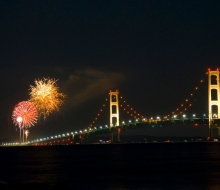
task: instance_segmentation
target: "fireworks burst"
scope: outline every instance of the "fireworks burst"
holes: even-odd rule
[[[30,86],[30,100],[36,107],[39,113],[39,114],[44,116],[44,120],[51,112],[55,111],[58,111],[60,106],[64,103],[64,100],[62,99],[66,98],[66,95],[58,92],[58,88],[56,84],[56,81],[58,80],[53,79],[45,78],[42,80],[35,80],[35,85],[37,86]]]
[[[17,121],[18,117],[21,117],[22,119],[21,124],[22,128],[27,128],[32,126],[36,123],[38,114],[38,112],[36,108],[33,103],[32,103],[28,101],[23,101],[19,103],[15,106],[15,107],[12,114],[12,118],[13,122],[15,125],[19,125],[19,122]]]

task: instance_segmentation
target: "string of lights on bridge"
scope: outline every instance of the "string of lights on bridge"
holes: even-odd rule
[[[176,118],[180,115],[183,115],[183,117],[185,116],[184,114],[189,108],[193,106],[193,105],[197,100],[197,94],[201,86],[204,82],[205,78],[201,80],[200,80],[198,85],[196,85],[193,89],[193,90],[177,108],[165,117],[161,118],[158,116],[154,118],[152,117],[145,117],[145,116],[141,114],[128,103],[127,104],[127,100],[125,100],[123,96],[120,96],[119,99],[119,104],[120,110],[121,110],[129,116],[137,121],[141,121],[143,120],[148,121],[152,120],[171,119]],[[102,105],[98,112],[93,120],[87,128],[91,130],[92,129],[96,129],[97,126],[100,119],[103,114],[103,113],[107,106],[106,105],[110,99],[106,98],[104,103]]]
[[[103,114],[104,111],[106,107],[106,103],[108,102],[108,98],[106,98],[104,103],[102,105],[100,109],[99,108],[99,112],[98,112],[93,120],[87,128],[90,129],[95,129],[98,124],[99,119],[100,119]]]
[[[203,85],[205,80],[207,77],[207,75],[205,75],[205,77],[199,81],[199,84],[194,87],[193,90],[184,100],[176,109],[169,114],[168,113],[167,118],[175,119],[176,118],[180,115],[183,115],[181,116],[186,117],[186,115],[184,114],[188,109],[192,107],[195,102],[197,101],[199,90],[200,90],[202,85]],[[203,117],[207,115],[205,114],[203,114]],[[193,114],[193,117],[195,117],[195,114]]]
[[[119,104],[120,110],[122,110],[128,115],[136,120],[141,121],[139,120],[144,119],[144,116],[142,115],[132,107],[127,102],[123,97],[124,96],[120,96],[119,99]],[[106,98],[104,103],[102,105],[98,112],[93,120],[87,128],[90,129],[96,129],[99,120],[103,114],[104,111],[106,107],[106,102],[107,104],[109,100],[110,99]]]
[[[120,108],[130,116],[134,118],[137,121],[145,120],[146,121],[160,120],[167,119],[174,119],[181,115],[184,117],[186,117],[186,115],[184,114],[189,108],[193,106],[193,104],[197,101],[198,97],[199,90],[204,83],[206,76],[198,82],[200,83],[196,85],[193,89],[193,90],[185,99],[180,105],[180,106],[176,108],[176,109],[166,116],[162,118],[161,118],[158,116],[154,118],[152,117],[145,117],[139,113],[128,104],[126,100],[125,101],[121,95],[120,99]],[[193,117],[195,117],[195,114],[193,114]]]
[[[121,95],[120,100],[120,108],[122,108],[122,110],[132,117],[137,121],[142,121],[144,120],[149,122],[150,121],[168,119],[174,119],[178,117],[179,115],[183,115],[183,117],[187,116],[184,114],[189,108],[193,106],[193,104],[197,101],[199,88],[200,89],[201,89],[201,85],[203,85],[206,76],[205,75],[204,79],[200,80],[198,85],[194,87],[193,91],[189,94],[189,96],[185,98],[184,102],[180,104],[180,107],[177,107],[175,111],[173,111],[165,117],[161,118],[158,116],[154,118],[152,117],[145,117],[139,113],[128,104],[126,100],[125,101]],[[193,117],[195,117],[195,114],[193,114]]]
[[[121,101],[120,107],[123,111],[131,117],[135,118],[134,119],[139,121],[140,120],[145,118],[144,116],[137,111],[132,107],[127,102],[123,97],[124,96],[120,96],[120,99],[119,104]]]

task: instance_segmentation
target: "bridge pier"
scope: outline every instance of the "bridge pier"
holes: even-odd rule
[[[210,140],[213,140],[217,138],[220,142],[220,124],[212,124],[211,126],[210,124],[209,130],[209,134]]]
[[[110,142],[113,143],[114,138],[113,140],[114,135],[113,137],[114,133],[112,132],[112,128],[110,128]]]
[[[220,140],[220,125],[218,128],[217,126],[218,132],[218,140]]]
[[[218,69],[215,71],[210,71],[210,69],[209,68],[207,73],[208,75],[208,106],[209,124],[209,138],[212,139],[213,137],[213,133],[212,128],[218,128],[218,139],[219,137],[219,132],[220,124],[218,120],[219,120],[220,116],[220,78],[220,73]]]
[[[216,126],[218,127],[213,127],[217,129],[217,137],[219,141],[220,139],[220,126]],[[211,133],[213,138],[214,138],[213,134],[213,130]]]
[[[114,134],[116,134],[117,138],[117,143],[121,142],[120,141],[120,137],[121,127],[119,126],[115,126],[117,127],[111,127],[110,130],[110,139],[112,144],[114,141]]]
[[[117,130],[117,141],[119,144],[120,140],[120,132],[121,128],[118,127]]]

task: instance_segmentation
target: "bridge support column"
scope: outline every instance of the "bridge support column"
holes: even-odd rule
[[[117,128],[117,141],[119,144],[120,140],[120,133],[121,129],[119,128]]]
[[[212,132],[213,128],[210,124],[209,129],[209,139],[210,141],[212,136],[213,138],[213,130]]]
[[[211,129],[214,122],[213,121],[220,118],[220,93],[219,76],[219,70],[217,69],[216,71],[212,71],[208,70],[207,75],[208,73],[208,106],[209,124],[209,137],[211,140],[212,136],[212,131]]]
[[[113,137],[114,139],[114,131],[112,129],[114,128],[110,128],[110,138],[112,144],[114,140]]]
[[[218,140],[220,140],[220,127],[217,127],[218,131]]]
[[[113,127],[118,126],[119,126],[119,100],[118,96],[119,92],[117,90],[114,92],[110,91],[109,96],[110,94],[110,139],[112,144],[113,142],[113,134],[115,133],[115,129],[114,131]]]

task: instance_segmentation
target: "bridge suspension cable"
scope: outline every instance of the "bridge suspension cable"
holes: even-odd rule
[[[127,115],[135,119],[140,120],[146,118],[141,114],[128,103],[127,102],[123,97],[124,96],[120,96],[120,100],[119,103],[120,105],[120,109],[124,111]]]
[[[207,75],[205,75],[205,77],[201,80],[200,80],[198,85],[194,87],[193,91],[192,91],[178,107],[169,114],[167,115],[169,118],[173,118],[178,116],[179,115],[184,113],[195,104],[195,103],[202,94],[202,93],[206,93],[205,92],[201,90],[203,85],[205,86],[205,89],[207,89],[207,85],[205,85],[205,81],[207,80]]]
[[[207,75],[205,75],[205,77],[201,80],[200,80],[198,85],[194,87],[193,91],[192,91],[178,107],[169,114],[168,113],[166,117],[171,118],[177,117],[179,115],[183,114],[193,106],[196,101],[197,101],[199,96],[203,93],[201,90],[207,78]],[[130,117],[139,121],[145,119],[147,119],[147,117],[146,117],[135,109],[127,102],[123,96],[120,96],[119,99],[119,104],[120,112],[124,112],[125,113]],[[106,114],[106,109],[108,109],[109,99],[110,98],[106,98],[93,120],[88,127],[89,128],[93,129],[98,126],[98,125],[103,117],[104,114]],[[207,90],[206,84],[205,87]]]
[[[106,106],[107,108],[106,104],[107,104],[109,99],[107,97],[104,102],[102,104],[98,112],[94,118],[93,120],[88,127],[89,128],[94,129],[99,124],[102,117],[106,111],[105,110],[107,109]]]
[[[135,109],[125,100],[123,96],[120,96],[119,99],[119,106],[120,112],[124,112],[125,113],[130,117],[135,119],[139,121],[145,118],[144,115],[143,115]],[[99,110],[98,112],[95,116],[93,120],[89,125],[87,128],[89,128],[93,129],[98,126],[98,125],[106,113],[108,111],[106,111],[109,107],[109,98],[106,98]]]

